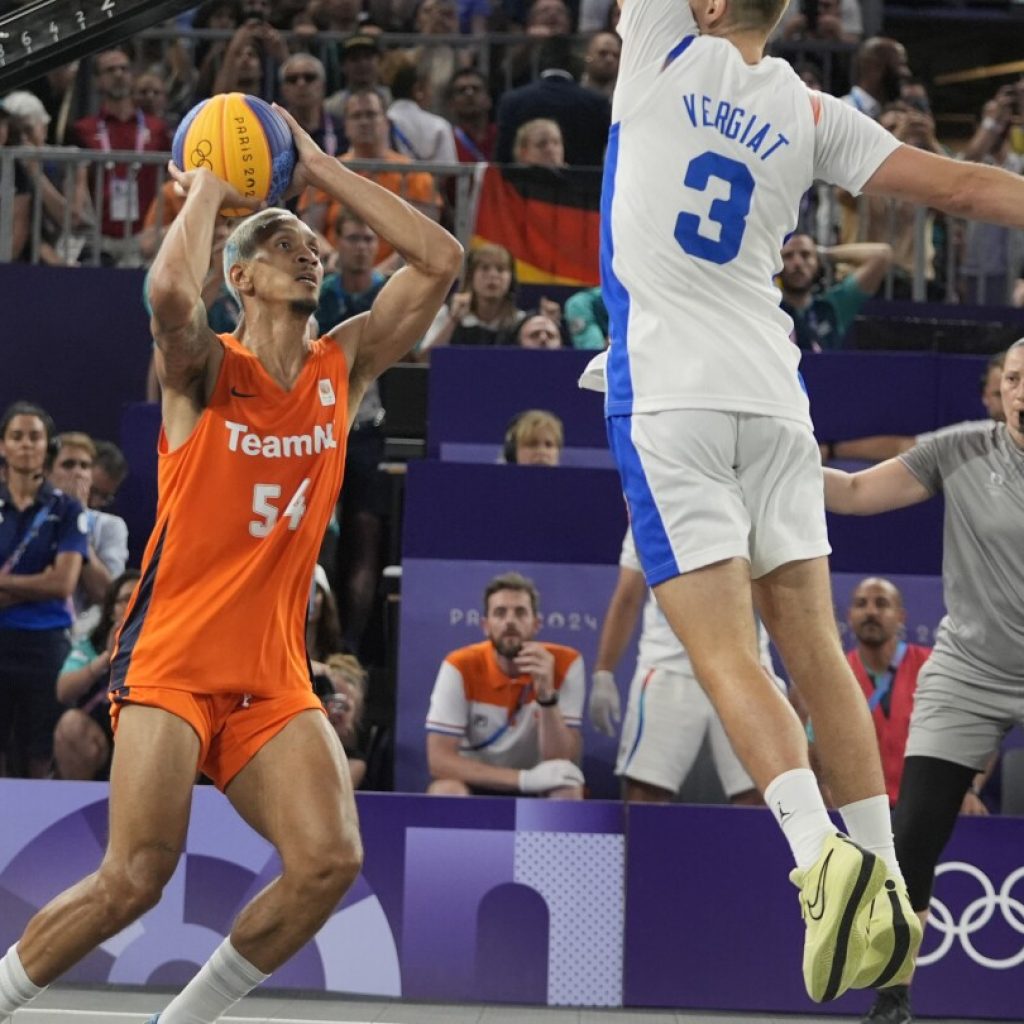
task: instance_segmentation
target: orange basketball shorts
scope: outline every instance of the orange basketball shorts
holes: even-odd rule
[[[185,720],[193,729],[201,742],[197,766],[222,791],[263,746],[300,713],[315,709],[324,712],[323,705],[312,689],[290,688],[272,696],[256,696],[233,694],[200,694],[159,687],[133,685],[127,695],[115,694],[111,704],[111,717],[116,739],[118,717],[122,707],[135,705],[159,708]]]

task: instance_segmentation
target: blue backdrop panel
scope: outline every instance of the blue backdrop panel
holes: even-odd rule
[[[606,447],[602,396],[578,388],[577,379],[594,353],[574,350],[539,351],[514,348],[451,347],[438,349],[431,357],[428,398],[428,454],[437,458],[442,442],[489,442],[500,445],[511,417],[528,408],[548,409],[561,417],[565,425],[567,445],[575,447]]]
[[[618,474],[612,470],[531,467],[430,462],[410,463],[406,483],[406,509],[403,528],[403,558],[510,560],[596,564],[616,563],[627,523]]]
[[[558,414],[564,421],[567,446],[606,448],[602,396],[577,388],[577,378],[594,353],[569,350],[552,352],[499,348],[443,348],[432,356],[429,383],[428,451],[434,457],[443,456],[443,445],[462,444],[500,445],[510,418],[525,408],[546,408]],[[817,437],[830,441],[880,434],[914,435],[955,421],[984,417],[978,381],[987,361],[986,357],[909,353],[843,352],[806,356],[800,365],[810,399]]]
[[[0,334],[0,409],[19,397],[38,402],[52,414],[60,430],[83,430],[96,437],[117,441],[122,405],[143,398],[152,344],[149,323],[141,302],[143,271],[96,268],[44,268],[13,264],[0,265],[0,292],[4,297],[4,322]]]

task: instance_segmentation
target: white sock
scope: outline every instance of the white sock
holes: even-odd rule
[[[899,881],[904,880],[895,854],[890,809],[887,796],[880,795],[860,800],[844,806],[839,809],[850,838],[864,849],[880,857],[886,864],[891,875]]]
[[[268,977],[241,956],[234,948],[229,939],[225,939],[200,971],[159,1016],[160,1024],[211,1024]]]
[[[836,833],[836,828],[830,819],[813,772],[809,769],[793,769],[782,774],[771,781],[764,791],[765,804],[770,808],[791,848],[797,867],[805,871],[817,860],[827,837]]]
[[[15,945],[11,946],[7,953],[0,962],[0,1024],[9,1020],[9,1015],[18,1009],[27,1005],[42,992],[43,988],[32,983],[25,972]]]

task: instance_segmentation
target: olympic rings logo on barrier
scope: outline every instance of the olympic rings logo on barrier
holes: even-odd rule
[[[213,171],[213,164],[207,159],[212,152],[212,143],[208,140],[204,139],[199,141],[190,155],[190,162],[192,167],[196,169],[203,168]]]
[[[945,903],[933,896],[930,903],[929,925],[943,936],[936,949],[918,958],[918,966],[926,966],[941,960],[953,945],[954,940],[959,940],[964,952],[977,964],[994,970],[1006,970],[1024,963],[1024,945],[1015,955],[1000,959],[987,956],[975,947],[973,936],[988,924],[998,908],[1007,925],[1020,935],[1024,935],[1024,902],[1011,896],[1014,887],[1024,876],[1024,866],[1013,871],[1005,880],[998,892],[986,874],[974,865],[962,862],[947,862],[938,866],[935,878],[954,872],[963,872],[980,883],[983,894],[964,908],[958,920],[954,921],[953,915]]]

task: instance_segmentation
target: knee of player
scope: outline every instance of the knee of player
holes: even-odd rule
[[[738,650],[713,653],[694,662],[694,670],[701,685],[706,692],[713,697],[715,693],[735,688],[741,688],[748,693],[751,688],[764,689],[768,684],[759,661],[754,654]]]
[[[158,903],[164,888],[175,870],[181,853],[180,849],[172,849],[162,844],[153,844],[124,855],[108,853],[98,875],[101,892],[110,907],[111,919],[125,923],[133,921]]]
[[[294,885],[304,899],[316,902],[337,902],[355,881],[362,867],[363,851],[361,843],[357,838],[340,840],[329,847],[309,850],[302,861],[293,865],[286,865],[286,874],[291,876]]]

